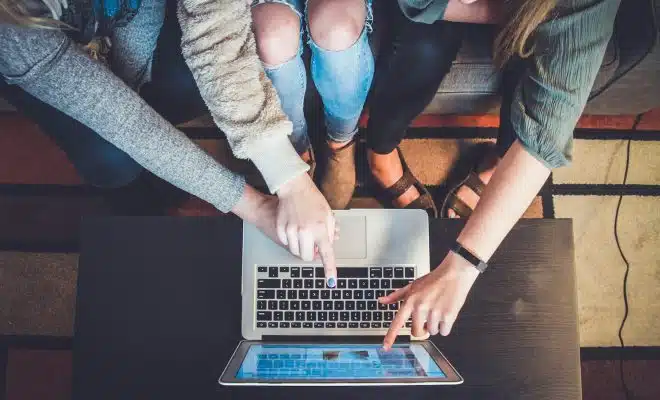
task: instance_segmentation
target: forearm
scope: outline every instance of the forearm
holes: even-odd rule
[[[132,90],[106,68],[89,58],[62,36],[61,32],[31,29],[16,29],[0,26],[0,44],[7,53],[0,52],[0,71],[10,83],[17,84],[32,95],[82,123],[125,152],[148,170],[174,185],[207,201],[224,212],[229,211],[243,194],[244,180],[222,166],[156,113]]]
[[[182,30],[182,52],[217,126],[225,132],[232,150],[237,157],[250,159],[261,172],[271,192],[275,192],[283,185],[306,171],[308,167],[296,153],[288,138],[293,126],[282,111],[277,94],[270,81],[266,76],[256,51],[256,44],[252,30],[250,8],[244,1],[228,0],[178,0],[178,17]]]
[[[512,228],[529,206],[549,176],[550,170],[528,152],[517,140],[502,159],[483,193],[476,208],[458,237],[458,242],[485,261],[489,260],[492,255]]]

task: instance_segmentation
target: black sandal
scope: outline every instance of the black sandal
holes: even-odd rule
[[[465,178],[452,187],[445,198],[441,211],[442,218],[448,218],[448,212],[451,208],[460,218],[467,219],[474,210],[456,195],[461,187],[466,186],[472,190],[478,197],[481,197],[486,185],[479,176],[480,173],[494,167],[499,159],[493,150],[489,149],[481,159],[481,161],[477,166],[473,168]]]
[[[379,191],[378,200],[386,207],[392,207],[395,200],[405,193],[410,187],[415,187],[421,195],[403,208],[408,209],[422,209],[426,211],[430,217],[438,218],[438,211],[434,201],[430,193],[427,189],[411,172],[406,162],[400,149],[396,148],[402,165],[403,175],[396,183],[387,188],[379,187]]]

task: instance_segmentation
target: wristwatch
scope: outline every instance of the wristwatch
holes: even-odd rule
[[[471,264],[481,273],[485,271],[488,266],[488,264],[484,261],[465,248],[457,241],[456,241],[451,249],[451,251],[460,256]]]

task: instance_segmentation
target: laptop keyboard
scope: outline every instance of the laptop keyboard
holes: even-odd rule
[[[327,287],[323,267],[284,265],[259,265],[257,271],[256,328],[324,329],[378,329],[389,328],[399,307],[399,303],[387,305],[378,303],[378,298],[389,294],[413,281],[416,267],[409,265],[376,266],[362,267],[338,267],[337,287],[332,289]],[[405,326],[411,327],[409,320]]]

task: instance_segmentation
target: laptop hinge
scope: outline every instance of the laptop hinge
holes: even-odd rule
[[[293,336],[271,335],[265,335],[261,337],[263,341],[277,342],[316,343],[322,342],[329,343],[353,343],[376,344],[382,344],[383,338],[379,336],[344,336],[346,335],[338,336]],[[397,338],[396,343],[410,343],[410,336],[401,336]]]

